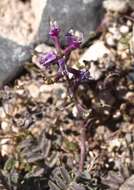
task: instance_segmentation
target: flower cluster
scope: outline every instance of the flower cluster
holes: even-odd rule
[[[52,22],[50,28],[49,35],[55,45],[56,51],[51,51],[47,53],[44,53],[40,56],[39,61],[39,65],[41,68],[50,69],[53,64],[58,66],[58,70],[56,74],[56,80],[58,80],[62,77],[64,77],[68,83],[68,91],[70,95],[74,101],[75,104],[79,113],[78,115],[83,118],[85,108],[83,108],[81,104],[78,100],[77,94],[78,95],[77,91],[78,87],[81,82],[86,82],[94,79],[92,79],[88,70],[82,70],[76,69],[72,67],[68,64],[68,60],[70,55],[72,51],[78,48],[80,48],[83,38],[82,34],[74,32],[71,30],[65,35],[67,46],[63,49],[62,47],[61,49],[60,36],[60,29],[56,22]],[[81,151],[80,164],[80,171],[82,171],[85,157],[85,138],[84,140],[85,136],[85,127],[83,127],[82,137],[82,142],[80,147]],[[70,73],[72,77],[70,79]]]
[[[57,77],[58,76],[64,76],[68,77],[70,73],[72,74],[74,78],[78,81],[85,80],[90,78],[89,73],[88,71],[84,71],[72,68],[69,66],[67,64],[68,59],[71,52],[76,49],[77,49],[78,47],[79,49],[83,39],[83,35],[81,33],[75,32],[72,30],[69,31],[65,36],[67,44],[67,47],[63,49],[61,48],[60,37],[59,37],[61,29],[59,27],[56,22],[51,22],[50,24],[50,28],[49,35],[53,42],[55,46],[56,50],[56,53],[55,51],[51,51],[47,53],[43,53],[40,57],[39,62],[39,64],[47,69],[51,67],[52,64],[56,64],[58,67]]]

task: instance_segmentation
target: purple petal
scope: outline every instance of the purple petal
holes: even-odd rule
[[[57,60],[57,54],[56,56],[55,52],[51,51],[52,52],[45,53],[40,56],[39,63],[44,66],[46,67],[50,66],[50,64]]]
[[[50,24],[50,32],[49,33],[50,37],[54,38],[52,37],[58,37],[60,32],[60,29],[57,23],[56,22],[56,21],[52,22]]]
[[[68,46],[71,46],[73,50],[74,49],[79,48],[81,43],[82,43],[83,37],[82,33],[77,33],[79,32],[75,33],[72,31],[74,30],[70,30],[66,35],[67,42]]]
[[[65,71],[65,60],[66,59],[62,58],[58,60],[59,71],[57,71],[61,73]]]
[[[80,80],[82,80],[91,79],[89,71],[80,71]]]

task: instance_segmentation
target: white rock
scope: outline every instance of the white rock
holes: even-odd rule
[[[115,26],[111,26],[113,27],[109,27],[108,30],[112,35],[112,36],[115,40],[119,40],[121,37],[121,36],[120,32],[119,32],[117,27]]]
[[[22,95],[24,94],[24,90],[22,89],[17,89],[16,92],[17,94]]]
[[[129,92],[125,95],[124,99],[128,101],[129,101],[134,104],[134,92]]]
[[[57,96],[61,98],[65,98],[66,96],[66,91],[65,87],[61,84],[53,83],[55,84],[48,85],[44,84],[43,86],[42,84],[39,90],[41,93],[41,97],[44,93],[45,98],[44,96],[45,99],[44,100],[48,98],[53,92],[56,96],[57,93]]]
[[[8,132],[10,130],[10,126],[9,125],[6,121],[2,121],[1,123],[1,127],[3,131],[4,132]]]
[[[81,56],[80,61],[79,59],[80,64],[83,64],[85,60],[86,61],[96,61],[102,58],[106,55],[110,54],[110,50],[105,46],[103,41],[98,41],[96,42],[95,42],[92,46],[87,49],[85,53]]]
[[[129,31],[129,27],[125,25],[122,25],[119,30],[120,30],[120,33],[123,34],[127,34]]]
[[[38,89],[37,85],[33,84],[31,84],[25,88],[29,89],[28,90],[30,94],[33,98],[37,98],[39,95],[39,87]]]
[[[0,141],[1,153],[2,156],[8,155],[8,157],[10,153],[11,154],[13,150],[13,147],[10,143],[11,140],[8,138],[4,138],[6,139],[3,139]]]
[[[110,153],[113,149],[113,148],[122,146],[121,145],[121,140],[119,139],[112,139],[114,140],[110,140],[109,144],[110,142],[109,146],[110,145],[108,149]]]
[[[52,51],[52,49],[55,49],[45,44],[40,44],[35,47],[35,51],[39,53]]]
[[[100,79],[101,75],[102,77],[102,72],[101,72],[99,68],[98,70],[98,67],[92,62],[91,61],[90,70],[89,68],[90,76],[96,80]]]
[[[127,59],[128,56],[126,52],[124,50],[121,55],[122,60],[123,59]]]
[[[127,45],[119,42],[117,46],[118,51],[122,51],[126,50],[128,48]],[[118,53],[119,53],[120,52],[118,52]],[[121,52],[121,53],[122,53],[123,52]]]
[[[0,109],[0,118],[5,118],[6,116],[6,114],[3,108],[1,106]]]
[[[78,115],[78,110],[76,106],[74,106],[72,110],[72,113],[74,117],[77,117]]]
[[[132,27],[133,24],[132,23],[129,19],[127,22],[127,26],[130,27]]]
[[[128,2],[124,0],[105,0],[103,3],[104,8],[109,11],[111,11],[123,13],[127,11],[128,7]]]
[[[108,46],[113,47],[116,45],[115,40],[113,37],[114,36],[108,35],[106,37],[106,42]]]

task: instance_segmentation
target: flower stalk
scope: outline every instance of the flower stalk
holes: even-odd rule
[[[49,35],[53,42],[55,46],[57,52],[51,51],[47,53],[44,53],[40,56],[39,63],[42,66],[46,69],[50,69],[52,64],[53,65],[57,65],[58,67],[57,73],[56,76],[56,81],[57,81],[64,76],[68,84],[69,90],[69,95],[74,98],[73,99],[76,106],[79,110],[79,104],[77,100],[76,92],[78,88],[79,84],[81,84],[81,82],[86,81],[93,80],[90,75],[89,71],[85,70],[83,70],[75,69],[68,65],[68,60],[70,55],[72,51],[80,47],[81,44],[83,39],[83,35],[81,33],[75,32],[71,29],[65,36],[67,42],[67,46],[63,49],[60,47],[62,47],[60,43],[59,37],[61,29],[59,27],[56,22],[51,22],[50,24],[50,28]],[[84,125],[81,129],[80,152],[81,150],[80,156],[79,171],[82,172],[84,165],[85,156],[86,152],[85,140],[86,136],[86,128]],[[70,73],[72,76],[71,80],[69,77]],[[83,115],[82,111],[78,111]]]

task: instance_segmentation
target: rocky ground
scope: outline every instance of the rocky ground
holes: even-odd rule
[[[82,125],[82,120],[78,116],[78,111],[68,95],[66,85],[61,83],[52,84],[52,78],[51,73],[47,73],[36,67],[38,56],[41,52],[49,51],[50,47],[46,48],[46,44],[40,44],[36,46],[30,62],[26,62],[24,74],[9,85],[4,86],[1,91],[0,106],[0,189],[26,190],[30,190],[34,188],[38,190],[67,190],[65,189],[74,190],[134,190],[134,61],[134,11],[116,12],[107,11],[107,12],[97,35],[91,36],[89,40],[84,44],[82,49],[73,52],[70,58],[70,64],[77,68],[81,68],[86,67],[90,72],[92,77],[95,78],[96,82],[81,86],[78,92],[79,99],[84,106],[85,110],[84,117],[88,118],[89,124],[86,130],[86,159],[84,163],[84,169],[82,175],[78,172],[80,153],[80,136]]]

